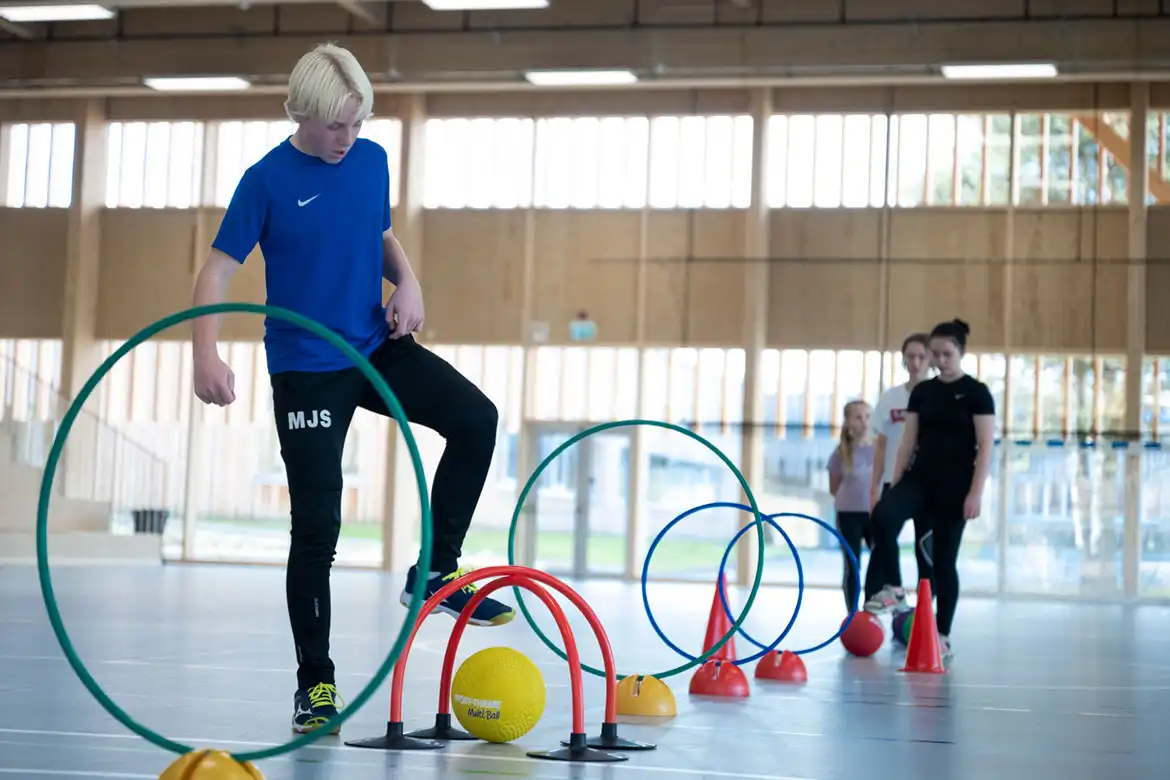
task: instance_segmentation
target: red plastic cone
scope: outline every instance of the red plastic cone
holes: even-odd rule
[[[724,636],[730,632],[733,624],[723,607],[719,592],[720,584],[717,584],[710,612],[702,649],[703,654],[707,652]],[[737,660],[734,635],[716,652],[706,660],[717,660],[732,661]],[[724,575],[721,582],[722,588],[726,593],[726,579]]]
[[[940,642],[933,610],[931,586],[929,580],[923,579],[919,583],[915,617],[906,653],[906,663],[901,672],[937,674],[945,674],[946,671],[942,661]]]

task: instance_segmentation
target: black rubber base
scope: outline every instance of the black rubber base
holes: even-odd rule
[[[433,750],[445,747],[445,743],[440,741],[418,738],[404,734],[404,724],[400,722],[388,722],[386,735],[379,737],[345,742],[346,745],[352,747],[402,751]]]
[[[478,739],[466,732],[451,726],[451,715],[447,713],[437,713],[434,727],[412,732],[406,736],[410,738],[445,741],[474,741]]]
[[[587,738],[586,745],[591,748],[628,751],[656,750],[657,745],[629,740],[617,735],[617,723],[603,723],[600,736]],[[571,746],[570,741],[562,741],[561,745]]]
[[[628,756],[608,752],[588,747],[586,735],[582,734],[571,734],[567,747],[546,751],[531,751],[526,754],[531,758],[550,760],[589,763],[619,762],[628,760]]]

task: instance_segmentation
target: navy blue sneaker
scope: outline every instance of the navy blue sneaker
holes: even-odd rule
[[[510,622],[515,616],[514,609],[489,597],[481,602],[468,621],[470,625],[481,626],[499,626]],[[458,617],[478,588],[473,582],[451,594],[436,607],[435,611]],[[455,580],[469,573],[470,569],[462,568],[448,574],[436,576],[428,581],[423,599],[428,599],[448,582]],[[408,573],[405,587],[400,597],[400,603],[404,606],[409,606],[416,583],[417,569],[412,566]]]
[[[337,689],[333,684],[320,683],[308,689],[297,690],[294,699],[294,714],[292,724],[293,730],[299,733],[313,731],[323,726],[339,712],[341,705]],[[340,726],[335,726],[331,732],[335,735],[340,732]]]

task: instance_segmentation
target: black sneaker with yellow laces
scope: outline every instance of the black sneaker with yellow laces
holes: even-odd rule
[[[294,714],[292,723],[294,732],[302,733],[313,731],[323,726],[336,715],[342,707],[336,686],[331,684],[320,683],[307,689],[299,689],[294,696]],[[339,734],[340,725],[333,727],[332,734]]]
[[[475,626],[499,626],[509,623],[515,616],[514,609],[501,602],[489,597],[482,600],[468,620],[469,624]],[[434,608],[433,612],[440,612],[456,618],[462,613],[478,589],[477,584],[471,583],[452,593]],[[424,592],[424,599],[428,599],[449,583],[467,574],[472,569],[461,568],[448,573],[430,572]],[[412,566],[407,574],[405,587],[400,596],[400,603],[404,606],[409,606],[417,580],[417,566]]]

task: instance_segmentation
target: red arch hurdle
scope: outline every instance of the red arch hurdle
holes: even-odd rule
[[[484,598],[502,587],[524,587],[546,603],[562,635],[570,668],[573,709],[573,722],[569,740],[563,742],[565,749],[527,753],[535,758],[589,762],[627,760],[625,756],[614,755],[598,749],[639,750],[655,749],[652,744],[631,741],[618,737],[616,719],[616,671],[610,643],[598,617],[580,595],[560,580],[539,570],[521,566],[507,565],[490,567],[471,572],[445,585],[424,604],[393,672],[389,718],[385,736],[345,743],[350,746],[390,750],[440,749],[446,741],[473,739],[469,734],[451,727],[449,703],[452,674],[457,648],[473,611]],[[493,577],[500,577],[478,590],[457,620],[447,645],[441,678],[435,727],[405,735],[402,713],[402,700],[406,661],[417,633],[423,622],[448,595],[471,583]],[[588,739],[584,732],[584,708],[579,653],[570,627],[559,605],[538,583],[549,586],[561,593],[575,605],[589,623],[599,643],[606,672],[606,704],[601,736]]]

